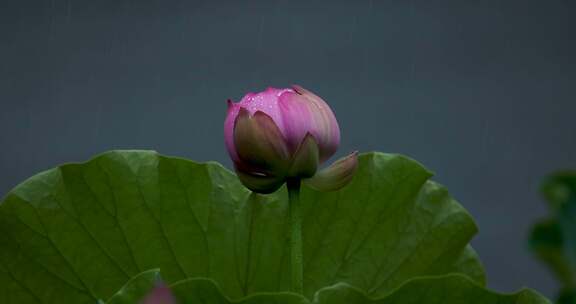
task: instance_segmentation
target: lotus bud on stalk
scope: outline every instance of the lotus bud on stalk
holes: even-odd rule
[[[340,189],[350,182],[358,165],[357,151],[337,161],[327,168],[318,171],[318,167],[335,153],[340,141],[340,130],[334,114],[324,100],[302,87],[292,85],[292,88],[281,89],[269,88],[259,93],[249,93],[238,103],[228,102],[228,110],[224,128],[226,146],[239,179],[248,189],[258,193],[272,193],[287,183],[289,202],[291,288],[293,292],[303,294],[302,222],[299,197],[301,181],[318,191],[331,191]]]
[[[224,128],[226,147],[233,162],[236,173],[243,184],[252,191],[260,193],[270,193],[275,191],[288,181],[301,180],[312,188],[321,191],[333,191],[345,186],[352,178],[357,166],[357,152],[337,161],[331,166],[318,172],[318,167],[335,153],[340,141],[340,130],[336,119],[330,107],[318,96],[299,86],[295,86],[291,88],[281,89],[269,88],[259,93],[249,93],[238,103],[228,102],[228,110]]]

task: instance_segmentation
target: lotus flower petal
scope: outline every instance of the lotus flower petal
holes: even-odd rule
[[[240,170],[236,170],[238,177],[244,186],[254,192],[265,194],[274,192],[282,186],[285,181],[285,176],[278,176],[268,175],[260,173],[251,173]]]
[[[354,152],[349,155],[336,161],[330,166],[320,171],[314,176],[311,178],[303,180],[305,184],[318,191],[325,192],[338,190],[347,185],[351,181],[358,166],[358,152]]]
[[[238,168],[259,168],[252,170],[262,173],[274,172],[274,175],[285,175],[289,166],[290,156],[283,137],[280,131],[270,116],[258,110],[253,116],[249,114],[248,109],[240,108],[234,128],[234,143],[238,158]]]
[[[312,177],[316,173],[319,162],[319,153],[318,146],[313,136],[309,133],[307,133],[294,155],[290,169],[288,175],[290,177],[296,177],[303,178]]]
[[[248,93],[237,104],[228,99],[228,108],[224,128],[225,141],[228,152],[231,158],[234,162],[238,162],[238,158],[234,143],[234,125],[241,108],[245,109],[252,115],[259,111],[263,112],[271,117],[281,131],[283,128],[283,123],[277,101],[278,97],[285,92],[292,92],[292,89],[282,89],[268,88],[264,91],[259,93]]]
[[[310,117],[310,131],[314,136],[318,143],[320,150],[320,162],[322,163],[330,157],[336,152],[340,142],[340,131],[338,123],[334,114],[329,106],[323,99],[309,91],[295,84],[292,89],[309,101],[310,113],[312,113],[312,117]]]

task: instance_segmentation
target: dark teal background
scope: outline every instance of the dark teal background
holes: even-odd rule
[[[520,0],[498,1],[429,0],[303,1],[146,1],[126,0],[104,1],[58,0],[46,1],[0,0],[0,196],[32,174],[64,162],[82,161],[109,149],[155,149],[162,153],[200,160],[216,160],[230,165],[223,144],[222,127],[227,97],[238,100],[247,92],[299,83],[324,97],[335,111],[342,130],[342,143],[339,156],[356,149],[363,151],[377,150],[405,154],[417,159],[437,173],[435,179],[448,186],[454,196],[475,216],[481,231],[473,243],[486,265],[491,288],[509,292],[527,284],[551,296],[557,287],[545,268],[534,261],[526,249],[525,240],[530,223],[547,213],[537,191],[543,176],[558,168],[576,168],[576,1],[534,1]]]

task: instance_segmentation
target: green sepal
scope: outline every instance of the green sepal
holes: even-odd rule
[[[319,151],[317,143],[313,136],[308,132],[300,144],[294,155],[291,166],[289,170],[288,177],[304,178],[308,178],[314,176],[317,170],[319,162]]]
[[[283,136],[281,132],[271,117],[263,112],[258,111],[251,116],[247,109],[241,108],[235,123],[234,130],[234,142],[237,153],[243,166],[253,168],[255,172],[264,173],[269,173],[276,176],[280,176],[285,175],[290,163],[290,155]]]
[[[236,174],[244,186],[254,192],[265,194],[273,193],[277,190],[284,184],[285,180],[284,176],[277,176],[261,174],[251,173],[244,172],[240,170],[236,170]]]

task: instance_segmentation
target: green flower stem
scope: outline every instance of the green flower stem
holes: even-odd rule
[[[291,264],[291,291],[296,293],[303,294],[303,264],[302,241],[302,219],[300,207],[300,179],[291,179],[287,181],[287,185],[289,197],[289,211],[290,233],[291,231],[290,240]]]

